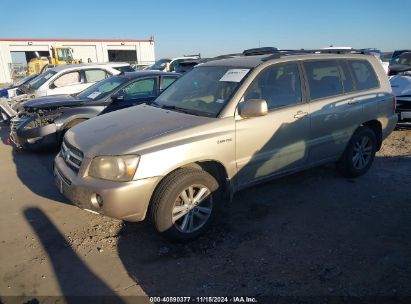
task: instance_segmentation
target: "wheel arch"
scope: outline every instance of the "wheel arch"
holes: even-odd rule
[[[157,183],[151,195],[150,204],[151,206],[151,200],[153,197],[153,195],[158,188],[162,181],[167,177],[176,171],[183,168],[192,168],[205,171],[214,177],[217,181],[221,189],[222,199],[231,201],[233,194],[233,188],[226,169],[224,165],[220,162],[215,160],[200,160],[202,161],[197,161],[185,164],[178,167],[172,170],[162,177]]]
[[[362,126],[365,126],[371,129],[374,133],[376,137],[377,141],[377,151],[379,151],[382,145],[382,125],[380,121],[376,120],[371,120],[362,124]]]

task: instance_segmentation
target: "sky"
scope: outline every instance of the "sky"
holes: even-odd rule
[[[40,5],[30,1],[2,0],[2,12],[0,20],[0,38],[81,38],[104,39],[148,39],[154,35],[156,58],[171,57],[200,53],[202,57],[210,57],[223,54],[240,52],[248,48],[263,46],[273,46],[283,49],[318,48],[330,46],[350,46],[356,48],[374,47],[386,51],[404,48],[411,48],[411,28],[409,14],[411,7],[411,0],[397,0],[393,1],[381,0],[308,1],[298,0],[238,0],[234,1],[222,0],[168,0],[144,1],[120,0],[114,1],[74,0],[61,2],[42,0]]]

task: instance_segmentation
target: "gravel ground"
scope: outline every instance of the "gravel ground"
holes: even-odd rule
[[[55,152],[36,154],[12,150],[10,146],[0,143],[0,193],[3,209],[0,215],[0,294],[5,302],[11,299],[3,296],[17,295],[33,298],[45,295],[118,295],[179,296],[242,295],[256,296],[273,295],[298,296],[411,296],[411,162],[411,130],[396,130],[384,143],[369,173],[357,179],[344,179],[329,165],[292,175],[239,192],[230,205],[224,207],[220,215],[207,234],[188,244],[172,244],[159,237],[148,223],[126,223],[85,212],[68,204],[59,194],[52,183],[51,164]],[[7,127],[3,126],[2,139],[5,143]]]

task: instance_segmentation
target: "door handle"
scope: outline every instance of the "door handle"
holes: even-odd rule
[[[349,105],[354,105],[358,104],[358,100],[352,99],[351,98],[348,102]]]
[[[308,115],[308,112],[298,111],[294,116],[294,118],[298,118],[296,119],[302,118]]]

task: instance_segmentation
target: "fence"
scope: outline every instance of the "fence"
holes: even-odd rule
[[[27,71],[27,64],[21,63],[10,63],[9,65],[9,69],[11,77],[14,83],[23,78],[26,77]]]

